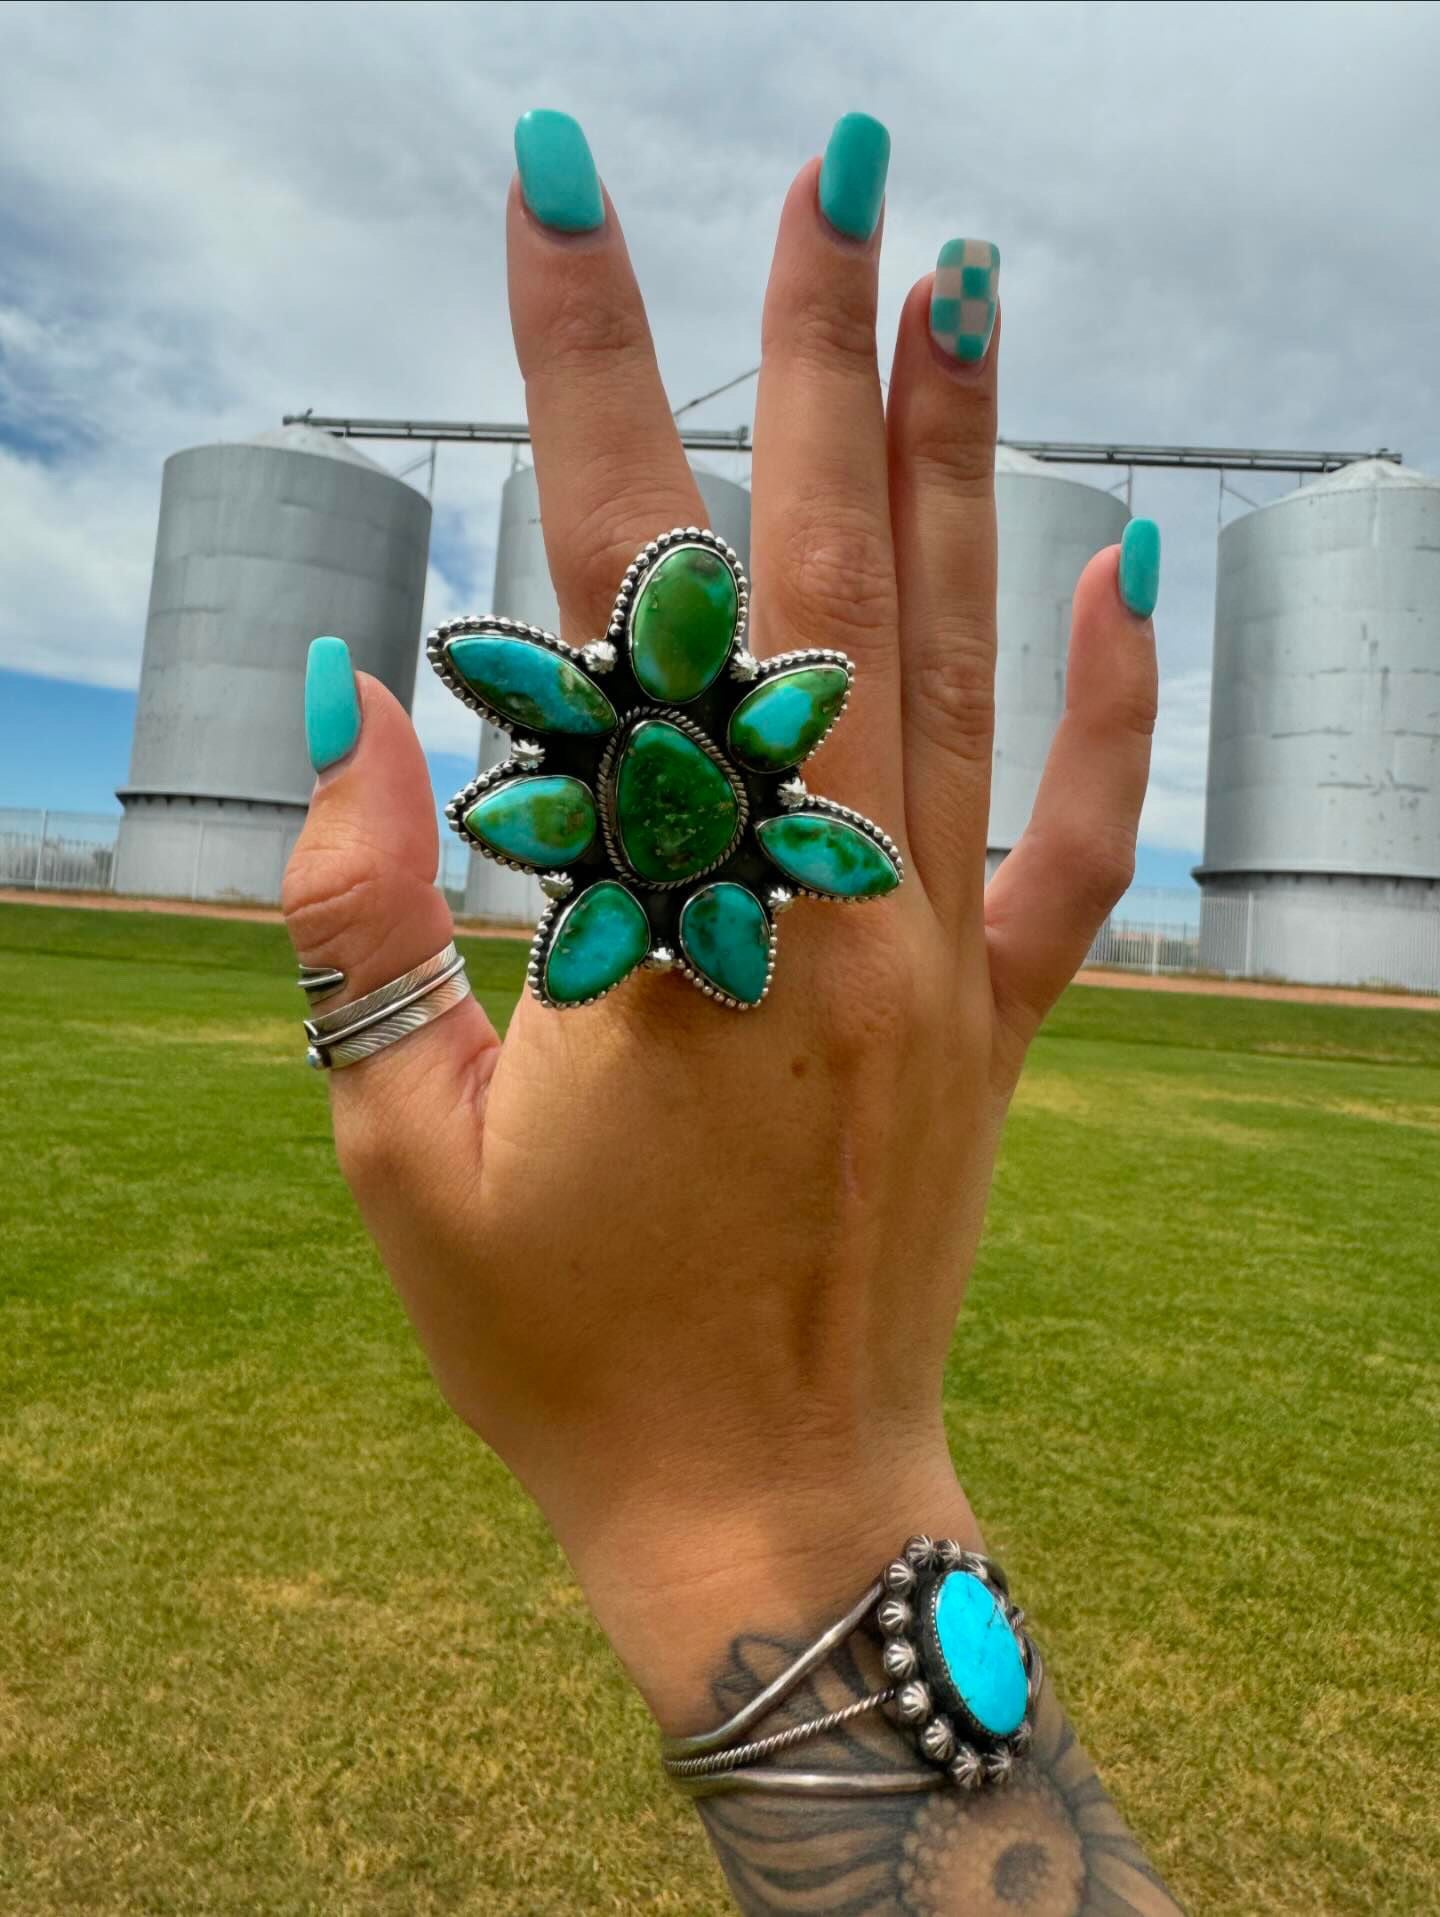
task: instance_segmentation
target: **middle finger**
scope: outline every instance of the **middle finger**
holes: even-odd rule
[[[784,205],[765,305],[753,468],[755,650],[765,657],[803,647],[833,647],[849,655],[857,670],[850,712],[823,750],[826,792],[876,815],[895,832],[903,812],[896,592],[888,497],[884,412],[876,359],[875,323],[882,200],[889,153],[889,135],[877,121],[852,113],[837,123],[823,163],[813,161],[800,172]]]

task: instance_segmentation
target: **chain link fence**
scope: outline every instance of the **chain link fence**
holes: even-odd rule
[[[1203,975],[1229,978],[1290,980],[1440,994],[1440,909],[1392,902],[1373,908],[1349,898],[1202,895],[1198,889],[1132,889],[1100,930],[1089,955],[1088,964],[1159,976]],[[115,887],[118,816],[0,808],[0,886],[39,891],[111,892]],[[230,870],[248,874],[248,889],[219,894],[233,902],[276,903],[291,838],[291,828],[239,820],[198,826],[192,854],[169,895],[201,900],[218,897],[207,871],[207,850]],[[470,852],[443,827],[437,882],[456,914],[463,914]],[[243,848],[228,842],[236,832],[246,835]]]

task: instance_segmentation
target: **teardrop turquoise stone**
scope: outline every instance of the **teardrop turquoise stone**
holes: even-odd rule
[[[726,853],[739,825],[739,804],[728,777],[717,762],[674,724],[659,719],[638,723],[623,747],[615,774],[614,818],[620,845],[626,861],[640,878],[659,884],[676,882],[707,868]]]
[[[828,816],[795,812],[762,821],[755,830],[764,851],[785,874],[806,888],[837,898],[869,898],[885,894],[899,885],[899,870],[880,845],[849,822]]]
[[[779,771],[799,763],[819,744],[839,713],[846,696],[848,676],[843,668],[830,663],[784,671],[758,685],[738,704],[730,720],[728,737],[731,750],[742,763],[758,771]]]
[[[466,828],[485,845],[509,859],[541,869],[565,865],[583,855],[594,838],[598,819],[592,793],[582,781],[565,775],[508,779],[480,797],[465,816]]]
[[[716,553],[704,547],[684,546],[658,559],[645,576],[630,616],[629,643],[632,667],[640,684],[653,698],[666,703],[684,703],[696,697],[714,680],[728,656],[738,621],[738,592],[730,566]]]
[[[514,636],[481,634],[451,641],[447,658],[455,671],[487,705],[522,728],[538,732],[601,734],[615,726],[618,718],[609,699],[583,670],[559,653]]]
[[[942,1579],[936,1596],[934,1613],[935,1635],[949,1680],[971,1714],[985,1730],[997,1737],[1012,1734],[1023,1720],[1028,1702],[1027,1677],[1017,1639],[992,1592],[982,1580],[967,1572],[951,1571]]]
[[[544,986],[549,998],[560,1004],[577,1004],[603,993],[633,970],[648,953],[650,938],[648,917],[638,902],[620,883],[606,879],[588,887],[562,911],[544,963]]]
[[[684,956],[708,982],[743,1004],[757,1004],[765,992],[770,962],[770,923],[759,901],[746,887],[730,882],[719,882],[702,888],[686,901],[679,920],[679,939]]]

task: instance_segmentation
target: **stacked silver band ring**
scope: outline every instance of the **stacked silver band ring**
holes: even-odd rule
[[[470,996],[464,961],[452,941],[441,951],[398,978],[345,1005],[303,1023],[310,1046],[306,1061],[317,1069],[334,1069],[353,1065],[431,1023]],[[317,987],[317,968],[302,968],[301,986],[312,1000],[340,988],[331,982],[323,993]]]

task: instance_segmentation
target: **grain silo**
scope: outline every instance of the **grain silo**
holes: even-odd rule
[[[1440,559],[1440,481],[1381,460],[1366,459],[1233,521],[1220,535],[1204,862],[1195,875],[1202,886],[1202,959],[1208,969],[1331,984],[1378,984],[1440,990]]]
[[[291,426],[238,442],[176,452],[165,464],[130,773],[117,849],[116,890],[143,894],[274,899],[314,783],[303,728],[302,689],[308,643],[318,633],[344,636],[357,666],[383,680],[408,709],[413,695],[432,512],[428,500],[339,438],[306,426]]]
[[[520,467],[511,474],[502,490],[494,590],[488,610],[558,631],[558,607],[547,564],[540,522],[538,488],[534,468]],[[536,920],[545,903],[535,877],[510,871],[478,855],[471,858],[465,893],[466,916],[501,921]],[[750,541],[750,495],[747,489],[725,478],[696,468],[693,473],[706,507],[706,524],[732,546],[748,570]],[[505,758],[510,737],[483,721],[478,766],[482,772]]]
[[[987,851],[987,878],[1016,842],[1028,821],[1049,746],[1063,708],[1072,596],[1082,569],[1098,550],[1119,541],[1128,517],[1126,505],[1114,494],[1058,474],[1052,466],[1002,445],[996,452],[996,498],[998,546],[996,725]]]

